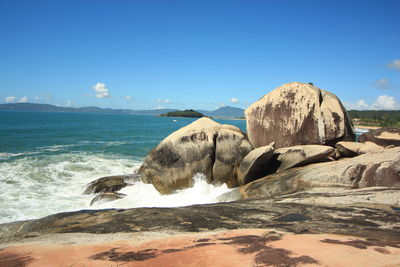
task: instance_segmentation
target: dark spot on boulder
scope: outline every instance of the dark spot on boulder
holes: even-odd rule
[[[170,167],[176,165],[176,163],[180,160],[180,156],[171,149],[168,145],[164,145],[159,149],[153,151],[153,156],[155,161],[160,165],[166,167]]]
[[[285,222],[303,221],[308,221],[312,219],[311,217],[303,215],[303,214],[292,213],[292,214],[285,215],[274,219],[274,221]]]

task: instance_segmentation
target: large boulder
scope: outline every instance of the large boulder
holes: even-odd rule
[[[369,141],[381,146],[387,147],[388,146],[400,146],[400,128],[398,127],[383,127],[385,128],[381,128],[374,130],[372,130],[368,132],[363,134],[358,138],[359,142],[365,142]]]
[[[376,144],[368,141],[364,143],[356,142],[340,141],[342,142],[339,142],[335,145],[341,155],[348,157],[352,157],[367,153],[376,152],[384,149],[383,147],[379,146]]]
[[[245,156],[240,165],[238,171],[238,181],[239,185],[243,185],[264,176],[266,170],[270,164],[274,151],[273,142],[270,145],[257,148],[253,150]]]
[[[282,148],[278,149],[274,152],[274,158],[277,162],[277,168],[276,172],[281,172],[287,169],[294,167],[301,166],[322,161],[325,160],[334,153],[334,148],[329,146],[317,145],[301,145],[295,146]]]
[[[247,140],[245,136],[241,132],[235,131],[228,129],[221,129],[218,133],[216,140],[215,157],[215,161],[213,167],[213,172],[212,172],[214,181],[218,184],[226,183],[230,187],[234,187],[238,186],[237,176],[238,168],[243,158],[251,151],[253,147]]]
[[[256,147],[264,146],[274,141],[277,148],[309,144],[334,145],[336,142],[344,140],[354,141],[355,137],[355,132],[350,117],[340,101],[334,94],[320,89],[312,85],[298,82],[293,82],[281,86],[266,95],[245,110],[249,140]]]
[[[306,190],[311,188],[320,187],[333,187],[356,188],[361,188],[377,186],[393,187],[400,188],[400,148],[390,148],[378,152],[365,154],[357,157],[344,159],[337,161],[313,164],[291,169],[278,173],[270,175],[245,185],[240,188],[241,196],[245,198],[272,197]]]
[[[173,192],[178,189],[190,188],[193,184],[193,177],[195,173],[201,173],[205,174],[207,178],[207,182],[216,184],[227,183],[228,186],[232,187],[237,185],[237,168],[244,156],[254,148],[247,139],[247,136],[241,132],[239,128],[229,125],[222,125],[208,118],[201,118],[169,135],[155,148],[148,154],[138,172],[142,177],[142,181],[146,183],[152,183],[157,190],[165,195]]]

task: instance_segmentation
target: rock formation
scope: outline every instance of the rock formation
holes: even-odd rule
[[[374,152],[376,152],[384,149],[383,147],[379,146],[376,144],[368,141],[364,143],[356,142],[352,142],[343,141],[339,142],[335,145],[337,148],[340,154],[346,157],[352,157],[363,154]]]
[[[242,197],[247,198],[269,197],[283,195],[298,192],[317,187],[328,187],[361,188],[377,186],[393,187],[400,188],[400,148],[392,148],[376,152],[362,155],[357,157],[344,159],[330,162],[313,164],[287,170],[276,174],[272,174],[243,186],[239,189]]]
[[[208,118],[201,118],[173,133],[160,142],[158,146],[149,153],[140,169],[138,173],[142,175],[142,181],[148,183],[152,183],[159,192],[166,194],[171,193],[178,189],[182,189],[191,187],[193,182],[192,178],[194,174],[199,172],[205,174],[209,183],[214,183],[218,184],[225,183],[232,187],[237,185],[237,169],[241,161],[253,148],[246,136],[237,127],[228,125],[222,125]]]
[[[400,146],[400,128],[396,127],[386,127],[375,130],[372,130],[368,132],[363,134],[358,138],[359,142],[365,142],[369,141],[381,146],[387,147],[388,146]]]
[[[270,164],[273,155],[274,149],[272,142],[270,145],[257,148],[248,153],[241,163],[238,170],[238,181],[239,185],[243,185],[261,177],[265,175],[266,170]]]
[[[277,166],[276,172],[281,172],[285,170],[293,167],[305,165],[322,161],[322,160],[326,159],[334,153],[334,148],[328,146],[316,145],[301,145],[295,146],[282,148],[278,149],[274,152],[274,159],[278,162],[273,164]]]
[[[339,99],[333,94],[311,85],[298,82],[293,82],[281,86],[266,95],[246,109],[245,113],[246,117],[249,140],[256,147],[264,146],[275,141],[275,147],[279,148],[297,145],[313,144],[332,145],[341,140],[354,141],[355,137],[355,133],[351,120]]]

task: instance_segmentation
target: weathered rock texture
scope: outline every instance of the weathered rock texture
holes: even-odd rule
[[[376,144],[368,141],[364,143],[356,142],[352,142],[343,141],[339,142],[335,145],[338,150],[340,154],[346,157],[352,157],[363,154],[374,152],[376,152],[384,149],[383,147],[379,146]]]
[[[274,152],[274,160],[276,159],[277,163],[273,163],[279,168],[275,172],[281,172],[287,169],[294,167],[301,166],[313,163],[320,162],[330,156],[334,153],[334,148],[329,146],[317,145],[302,145],[298,146],[287,147],[278,149]]]
[[[266,170],[270,164],[273,155],[274,149],[272,142],[270,145],[257,148],[248,153],[245,157],[240,164],[238,172],[238,184],[243,185],[264,176]]]
[[[369,131],[369,132],[363,134],[358,138],[359,142],[365,142],[369,141],[381,146],[387,147],[388,146],[400,146],[400,128],[396,127],[386,127],[378,129]]]
[[[339,99],[331,93],[320,89],[312,85],[298,82],[292,82],[279,87],[266,95],[246,109],[245,113],[246,117],[249,139],[255,147],[265,146],[274,141],[277,148],[299,145],[311,144],[332,145],[339,141],[345,140],[354,142],[355,134],[351,120]]]
[[[240,190],[241,195],[246,198],[269,197],[293,193],[316,187],[335,187],[358,188],[377,186],[395,187],[400,188],[400,148],[392,148],[383,150],[378,152],[365,154],[354,158],[348,158],[337,161],[313,164],[287,170],[280,173],[270,175],[242,186]]]
[[[156,148],[152,150],[146,158],[138,173],[142,175],[142,181],[148,183],[152,183],[159,192],[166,194],[171,193],[175,190],[191,187],[193,182],[192,178],[194,174],[199,172],[205,174],[209,183],[214,183],[218,184],[225,183],[231,187],[237,186],[237,169],[241,161],[253,148],[246,136],[237,127],[229,125],[222,125],[208,118],[201,118],[166,137]]]

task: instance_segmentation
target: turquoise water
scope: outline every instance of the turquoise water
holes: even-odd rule
[[[169,134],[195,120],[190,118],[175,118],[118,114],[53,113],[40,112],[0,111],[0,223],[9,221],[36,218],[59,212],[89,208],[89,204],[93,196],[81,195],[87,183],[102,176],[132,173],[139,167],[147,153]],[[188,204],[216,202],[219,196],[229,191],[226,187],[215,187],[204,182],[201,177],[197,177],[198,182],[194,189],[168,196],[162,196],[149,185],[140,183],[123,190],[129,197],[107,204],[102,204],[93,208],[159,206],[172,206]],[[221,123],[233,124],[245,131],[245,120],[215,120]]]

